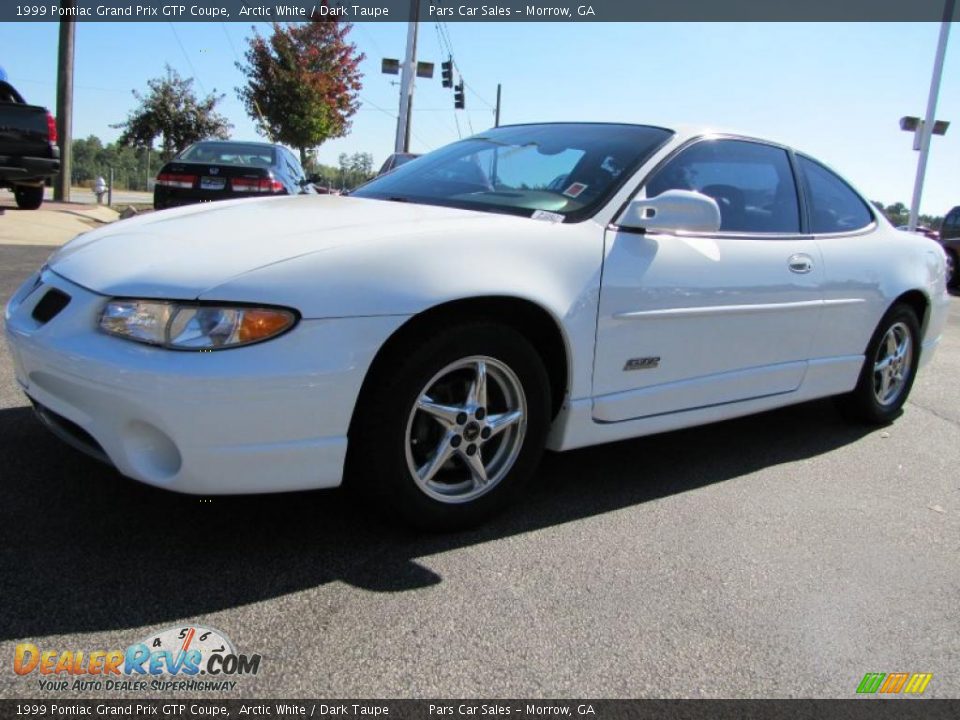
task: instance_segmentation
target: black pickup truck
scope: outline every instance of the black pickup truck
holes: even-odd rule
[[[56,124],[52,114],[42,107],[29,105],[11,84],[0,78],[0,188],[8,188],[13,190],[18,208],[24,209],[38,209],[43,201],[45,180],[60,173],[60,156],[57,140]]]

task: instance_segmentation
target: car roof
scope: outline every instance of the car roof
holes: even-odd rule
[[[196,145],[201,143],[205,144],[228,145],[242,145],[263,147],[272,148],[281,148],[286,149],[283,145],[268,143],[260,141],[230,140],[225,140],[211,139],[209,140],[199,140],[192,144]]]
[[[613,125],[657,128],[669,131],[674,134],[674,140],[680,142],[699,137],[713,135],[727,135],[750,140],[754,140],[784,147],[792,147],[785,142],[729,127],[705,124],[680,123],[669,125],[665,125],[654,123],[645,123],[585,120],[575,120],[573,121],[552,121],[521,123],[499,126],[500,128],[513,127],[553,125]]]

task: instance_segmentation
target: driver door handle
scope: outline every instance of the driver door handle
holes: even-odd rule
[[[809,255],[801,253],[790,256],[788,260],[788,266],[791,272],[802,274],[809,273],[813,268],[813,260]]]

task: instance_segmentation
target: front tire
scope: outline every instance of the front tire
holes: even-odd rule
[[[886,314],[879,324],[868,346],[864,363],[856,388],[849,394],[840,399],[841,410],[852,420],[874,425],[888,424],[897,416],[907,399],[915,378],[920,356],[920,330],[919,321],[913,309],[904,303],[896,303]]]
[[[34,210],[39,208],[42,204],[44,197],[44,186],[37,187],[29,186],[16,186],[14,189],[14,195],[18,208],[22,210]]]
[[[415,527],[431,530],[456,530],[477,525],[510,503],[534,474],[544,447],[550,416],[551,400],[548,379],[541,358],[523,335],[510,328],[485,322],[477,322],[447,330],[383,359],[384,363],[398,362],[397,366],[375,368],[369,387],[365,387],[350,434],[348,483],[376,502],[382,510]]]

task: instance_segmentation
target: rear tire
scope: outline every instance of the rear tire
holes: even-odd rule
[[[853,421],[873,425],[889,424],[897,416],[907,399],[915,378],[920,354],[920,330],[919,321],[913,309],[904,303],[897,303],[891,307],[879,324],[867,348],[864,363],[855,389],[850,393],[838,399],[838,404],[845,415]]]
[[[39,208],[42,204],[44,197],[44,186],[35,187],[31,186],[16,186],[14,189],[14,194],[17,205],[21,210],[34,210]]]
[[[474,322],[446,330],[406,347],[379,361],[362,393],[351,428],[348,455],[348,485],[373,501],[389,516],[421,529],[446,531],[473,527],[497,512],[514,499],[535,472],[543,450],[550,419],[551,399],[548,378],[542,360],[524,336],[511,328],[487,322]]]

